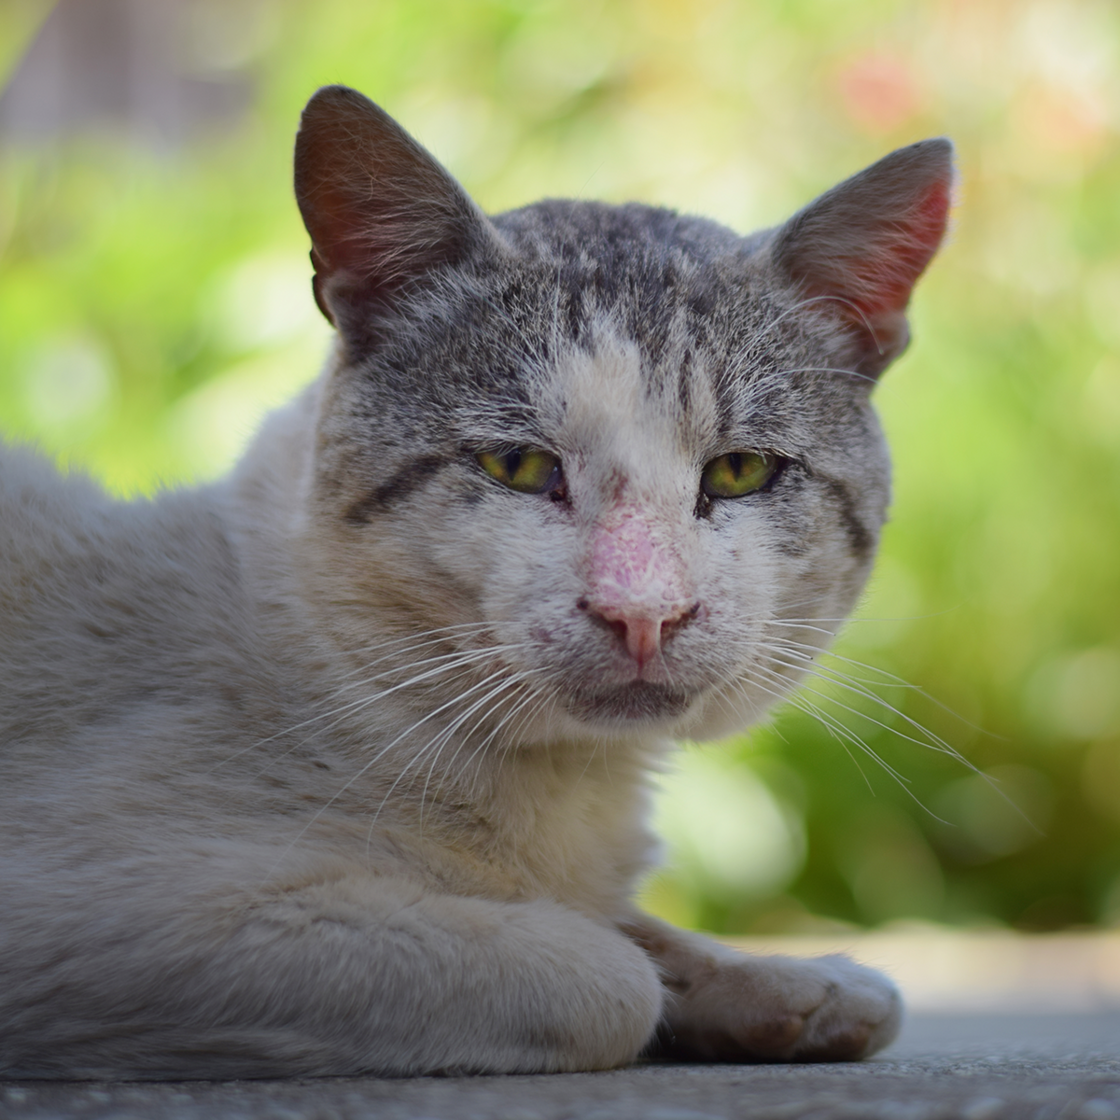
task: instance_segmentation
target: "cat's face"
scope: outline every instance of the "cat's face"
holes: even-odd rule
[[[339,360],[322,398],[311,535],[321,559],[310,575],[335,633],[358,665],[386,633],[406,647],[423,704],[443,701],[465,729],[492,728],[519,742],[651,730],[707,737],[750,722],[790,687],[851,609],[868,573],[888,499],[888,461],[867,396],[874,377],[906,340],[897,295],[881,309],[868,304],[865,288],[822,293],[798,256],[815,257],[789,229],[747,241],[711,223],[645,207],[550,202],[484,220],[450,179],[380,117],[370,119],[379,152],[397,143],[389,177],[421,175],[421,257],[409,275],[402,231],[373,227],[367,211],[338,228],[337,176],[318,169],[334,150],[305,116],[303,160],[314,159],[318,178],[299,193],[316,246],[320,303],[343,332]],[[386,222],[397,222],[410,185],[388,195]],[[343,97],[332,118],[366,111]],[[944,204],[924,257],[931,255],[944,224]],[[430,208],[434,183],[444,191],[437,213]],[[364,237],[360,268],[347,257]]]

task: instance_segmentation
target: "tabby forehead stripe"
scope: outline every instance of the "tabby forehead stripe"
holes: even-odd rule
[[[376,515],[387,512],[412,493],[428,479],[449,464],[451,460],[447,456],[427,455],[412,461],[371,493],[353,503],[346,512],[346,520],[357,523],[367,523]]]

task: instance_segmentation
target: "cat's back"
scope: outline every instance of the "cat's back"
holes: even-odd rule
[[[236,688],[253,658],[255,641],[236,554],[231,546],[216,490],[171,492],[152,500],[119,501],[81,474],[61,475],[50,462],[30,449],[0,446],[0,711],[0,751],[33,741],[39,748],[67,743],[81,731],[110,724],[147,705],[186,706]]]

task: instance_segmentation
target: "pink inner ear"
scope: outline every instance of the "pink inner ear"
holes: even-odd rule
[[[328,273],[343,269],[356,271],[371,254],[358,226],[359,211],[348,196],[354,192],[326,174],[322,174],[309,195],[314,204],[313,250],[317,266],[320,270]],[[321,158],[325,164],[333,152],[327,149]]]
[[[944,236],[950,204],[949,183],[936,180],[911,210],[904,225],[892,229],[870,256],[856,291],[852,293],[853,300],[869,318],[884,313],[903,311],[907,306],[913,286],[929,262]]]
[[[922,244],[930,255],[936,250],[945,232],[950,204],[950,195],[949,184],[943,180],[932,183],[926,197],[916,206],[919,221],[915,223],[916,239]]]

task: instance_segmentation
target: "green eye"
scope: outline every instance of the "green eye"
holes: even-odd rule
[[[773,476],[777,465],[774,457],[768,454],[743,451],[724,454],[714,459],[705,466],[702,475],[702,491],[708,498],[736,498],[761,489]]]
[[[536,494],[558,489],[562,479],[560,463],[557,457],[548,452],[529,448],[520,448],[502,452],[482,452],[477,455],[478,461],[487,474],[504,485],[518,492]]]

